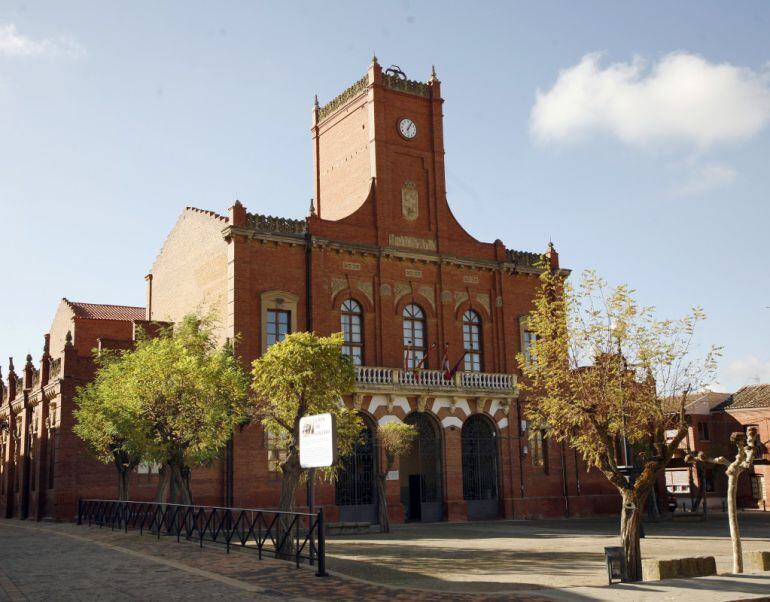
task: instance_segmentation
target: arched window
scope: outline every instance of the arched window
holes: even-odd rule
[[[344,343],[342,347],[342,352],[346,355],[350,357],[354,365],[360,366],[363,362],[362,310],[360,304],[356,301],[352,299],[346,299],[341,306],[341,328],[344,338]]]
[[[482,371],[482,354],[481,327],[481,320],[479,315],[474,311],[469,309],[463,313],[463,341],[465,354],[464,359],[464,367],[465,371],[478,372]]]
[[[377,470],[376,466],[377,454],[374,425],[368,418],[361,416],[363,421],[363,427],[360,433],[361,437],[354,447],[350,455],[340,459],[339,470],[336,483],[335,503],[339,506],[341,522],[367,522],[374,523],[378,522],[377,505],[376,478]]]
[[[418,305],[410,304],[404,307],[402,314],[403,318],[403,338],[405,366],[406,369],[413,369],[419,366],[423,368],[427,368],[427,360],[423,362],[426,354],[425,331],[425,315],[422,309]]]

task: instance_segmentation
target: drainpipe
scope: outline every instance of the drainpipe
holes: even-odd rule
[[[563,493],[565,504],[565,517],[569,518],[571,513],[570,510],[570,506],[568,488],[567,479],[566,456],[565,444],[563,441],[561,444],[561,453],[562,475]]]
[[[581,487],[579,471],[578,460],[577,450],[575,449],[573,450],[574,454],[575,469],[576,483],[576,490],[577,496],[581,496]]]
[[[517,413],[518,423],[516,431],[519,435],[517,439],[518,456],[519,460],[520,484],[520,494],[523,501],[525,494],[525,485],[523,467],[523,461],[521,447],[521,431],[522,417],[521,404],[519,399],[517,399]]]

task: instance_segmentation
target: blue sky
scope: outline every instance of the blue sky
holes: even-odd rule
[[[324,2],[6,2],[0,4],[0,245],[4,271],[0,310],[0,351],[20,361],[28,351],[37,357],[59,299],[143,305],[144,277],[181,210],[188,205],[224,212],[237,196],[251,211],[303,218],[311,195],[310,111],[314,93],[325,103],[363,74],[374,51],[383,65],[399,64],[411,79],[426,79],[435,63],[444,97],[448,200],[462,224],[480,240],[502,239],[510,248],[541,251],[552,237],[565,265],[578,271],[593,267],[613,283],[627,282],[663,316],[675,317],[700,304],[710,317],[699,334],[702,343],[724,345],[719,384],[730,391],[749,382],[770,382],[770,294],[767,235],[770,222],[770,2],[661,2]]]

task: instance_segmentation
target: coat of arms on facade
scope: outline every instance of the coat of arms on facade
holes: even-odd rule
[[[419,214],[418,195],[417,185],[412,181],[407,180],[404,183],[401,190],[402,200],[402,213],[405,219],[412,221],[416,220]]]

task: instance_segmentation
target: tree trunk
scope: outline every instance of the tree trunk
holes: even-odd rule
[[[155,499],[156,503],[163,503],[167,501],[167,497],[169,493],[170,483],[170,471],[168,466],[165,464],[160,467],[159,473],[158,484],[156,492],[156,497]]]
[[[386,473],[377,474],[378,506],[380,533],[389,533],[389,518],[386,491],[386,483],[387,471]]]
[[[738,478],[741,471],[735,467],[731,467],[727,469],[728,481],[727,501],[728,509],[728,515],[733,554],[733,573],[743,573],[743,569],[742,546],[738,522],[737,507],[737,488]]]
[[[622,499],[623,505],[621,519],[620,535],[625,557],[627,572],[627,581],[632,582],[640,581],[642,577],[642,570],[640,540],[640,531],[642,516],[641,500],[632,491],[622,490]]]
[[[705,506],[704,500],[705,496],[705,470],[700,463],[696,463],[695,468],[699,486],[697,490],[696,496],[692,503],[692,511],[696,512],[702,502]]]
[[[172,488],[172,502],[177,504],[188,505],[192,505],[192,498],[189,486],[189,481],[185,478],[183,473],[186,468],[177,463],[169,464],[170,476],[170,480]]]
[[[279,510],[283,512],[295,512],[295,507],[296,491],[298,486],[302,471],[299,461],[299,456],[297,451],[291,450],[285,461],[281,464],[282,474],[281,493],[279,501]],[[293,552],[294,546],[292,535],[289,531],[291,527],[292,521],[289,517],[282,515],[277,522],[278,524],[278,540],[279,544],[277,552],[282,557],[290,556]]]
[[[118,466],[118,500],[123,501],[127,501],[129,498],[129,481],[130,471],[122,466]]]

